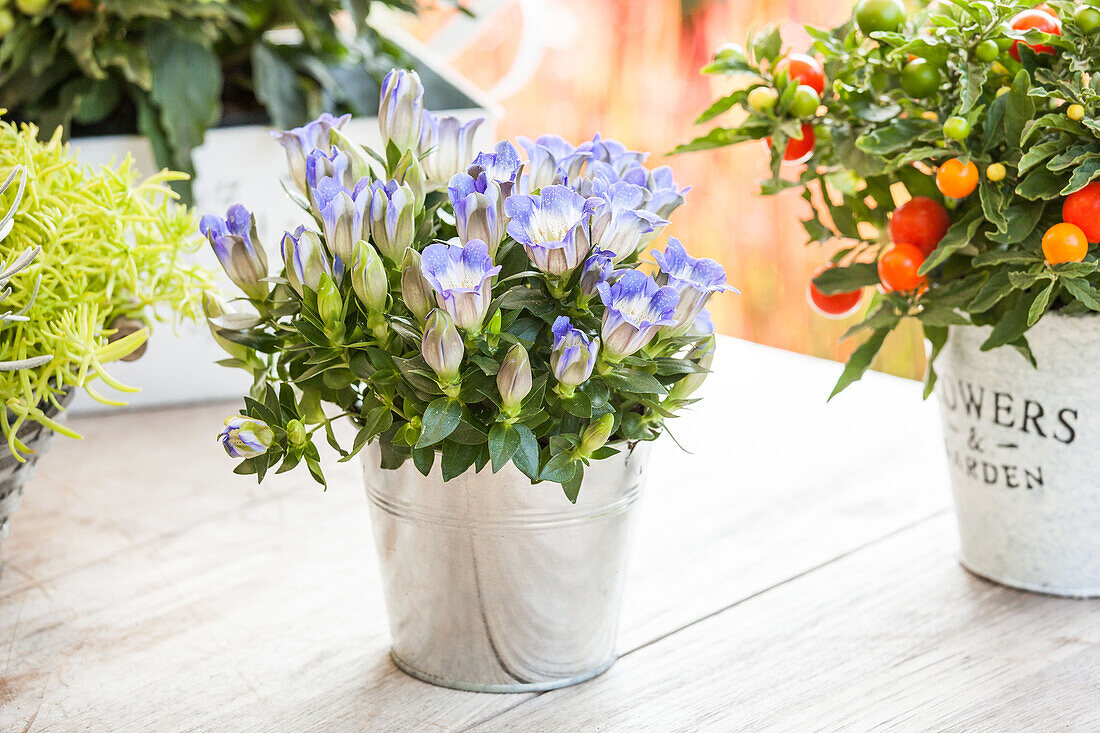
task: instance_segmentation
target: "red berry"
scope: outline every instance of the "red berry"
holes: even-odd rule
[[[1069,195],[1063,204],[1062,217],[1065,222],[1073,224],[1080,228],[1085,234],[1089,242],[1094,243],[1100,242],[1100,182],[1094,181],[1083,188]]]
[[[1062,28],[1061,20],[1049,13],[1038,9],[1030,9],[1017,14],[1010,22],[1010,26],[1015,30],[1022,31],[1034,29],[1052,35],[1061,36]],[[1037,54],[1056,54],[1056,49],[1052,46],[1045,44],[1025,44]],[[1021,60],[1019,49],[1020,41],[1014,41],[1010,50],[1010,55],[1017,61]]]
[[[821,292],[813,282],[821,273],[833,266],[827,264],[818,269],[809,283],[807,293],[808,301],[813,309],[821,315],[828,318],[841,319],[853,315],[859,308],[862,297],[862,290],[828,294]]]
[[[910,244],[916,247],[926,256],[933,252],[951,225],[949,214],[942,204],[932,198],[917,196],[897,209],[890,219],[889,228],[890,236],[894,243]]]
[[[779,62],[775,68],[775,76],[779,75],[785,70],[790,79],[798,84],[810,86],[820,95],[824,94],[826,80],[823,67],[817,60],[810,56],[802,54],[790,54]]]
[[[807,161],[812,154],[816,140],[812,123],[802,123],[802,138],[790,138],[784,151],[783,160],[788,163],[801,163]],[[767,140],[768,147],[772,147],[772,140],[769,136]]]
[[[913,245],[901,243],[893,245],[882,254],[878,262],[877,269],[883,288],[888,292],[906,292],[919,289],[927,282],[927,278],[918,274],[919,269],[926,257]]]

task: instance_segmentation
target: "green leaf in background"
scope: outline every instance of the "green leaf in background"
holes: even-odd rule
[[[830,401],[849,386],[860,379],[870,367],[875,357],[881,349],[886,337],[892,328],[880,328],[873,331],[869,339],[858,347],[845,365],[842,373],[829,397]]]
[[[488,441],[489,452],[492,463],[492,469],[495,474],[511,460],[520,446],[521,439],[518,431],[513,425],[502,423],[497,423],[490,429]]]
[[[277,128],[287,129],[298,125],[309,116],[308,103],[298,83],[298,73],[291,64],[285,60],[265,42],[259,42],[253,46],[251,54],[257,99],[264,105],[271,117],[272,124]]]
[[[876,264],[861,262],[842,267],[833,267],[825,270],[813,280],[814,284],[822,293],[827,295],[858,290],[864,287],[876,286],[879,282],[879,277]]]
[[[217,57],[209,45],[192,37],[178,34],[170,24],[152,26],[146,35],[145,44],[152,71],[151,100],[159,110],[159,121],[174,152],[172,160],[158,160],[159,165],[172,167],[193,173],[190,152],[203,141],[206,130],[217,122],[220,116],[220,98],[222,83],[221,69]]]

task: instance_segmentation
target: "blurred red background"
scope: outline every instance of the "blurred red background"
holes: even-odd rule
[[[407,21],[407,27],[480,88],[492,91],[506,113],[498,129],[502,137],[555,133],[576,142],[598,133],[621,140],[631,148],[654,151],[648,165],[670,164],[678,183],[695,187],[672,217],[671,234],[680,238],[694,255],[713,257],[725,265],[731,282],[743,292],[712,300],[711,309],[719,332],[782,348],[843,360],[857,344],[837,341],[851,322],[828,321],[814,314],[806,303],[806,282],[829,252],[806,244],[799,220],[808,212],[796,193],[766,200],[757,194],[757,181],[766,175],[767,154],[762,145],[666,157],[666,151],[708,129],[694,126],[694,119],[716,96],[732,89],[737,81],[698,73],[717,47],[726,42],[744,43],[753,27],[781,23],[786,44],[800,50],[809,44],[801,23],[834,25],[849,15],[853,0],[530,0],[521,2],[488,1],[467,3],[477,14],[477,21],[461,21],[452,9],[430,6],[420,18]],[[924,358],[919,328],[895,333],[877,364],[879,369],[904,376],[919,376]]]

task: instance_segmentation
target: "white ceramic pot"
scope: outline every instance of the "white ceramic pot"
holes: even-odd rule
[[[1100,396],[1095,369],[1100,362],[1100,316],[1064,316],[1050,312],[1027,334],[1028,342],[1038,362],[1037,370],[1010,346],[981,353],[979,346],[988,337],[989,328],[954,328],[936,366],[939,377],[937,387],[960,534],[962,564],[977,575],[1020,589],[1074,597],[1100,596]]]

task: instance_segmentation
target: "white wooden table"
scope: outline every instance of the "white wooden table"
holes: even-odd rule
[[[302,473],[272,477],[262,486],[233,474],[214,437],[231,404],[73,420],[86,441],[57,441],[30,487],[2,549],[7,568],[0,580],[0,729],[16,731],[140,730],[615,731],[902,729],[1095,730],[1100,722],[1100,604],[1022,594],[977,580],[959,567],[937,414],[913,383],[874,374],[827,407],[824,402],[839,365],[724,339],[706,400],[672,427],[693,456],[662,439],[655,454],[636,538],[616,665],[606,675],[577,687],[539,694],[486,695],[436,688],[403,675],[387,658],[388,635],[360,477],[354,464],[331,465],[331,489],[323,494]]]

